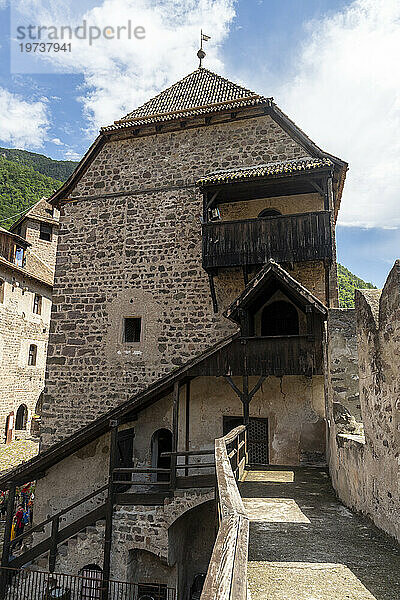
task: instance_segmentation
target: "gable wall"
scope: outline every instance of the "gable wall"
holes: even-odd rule
[[[242,291],[244,287],[242,273],[230,273],[228,289],[220,290],[225,279],[216,278],[217,293],[227,301],[220,303],[218,315],[213,313],[207,275],[201,267],[201,231],[202,197],[192,183],[210,170],[304,156],[306,152],[267,116],[136,139],[108,142],[69,196],[88,196],[152,189],[147,193],[91,198],[66,204],[62,210],[55,283],[43,423],[43,442],[47,445],[71,433],[87,422],[127,399],[154,380],[234,331],[234,326],[221,315],[229,297]],[[142,316],[144,332],[143,342],[136,345],[122,344],[122,316]]]

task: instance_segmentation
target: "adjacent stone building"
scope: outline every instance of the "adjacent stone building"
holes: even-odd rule
[[[51,299],[57,241],[58,211],[44,200],[35,204],[9,231],[0,229],[1,248],[0,263],[0,423],[2,434],[2,440],[7,442],[33,434],[39,436],[39,428],[51,309]]]

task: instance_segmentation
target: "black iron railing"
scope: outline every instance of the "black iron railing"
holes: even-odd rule
[[[108,600],[147,600],[176,600],[176,590],[163,585],[152,583],[134,583],[111,580],[103,581],[101,571],[91,571],[82,576],[38,571],[33,571],[26,569],[14,569],[1,567],[0,572],[0,583],[2,587],[4,600],[102,600],[105,585],[108,587]]]

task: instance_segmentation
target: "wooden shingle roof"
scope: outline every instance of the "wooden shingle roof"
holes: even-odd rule
[[[223,170],[218,170],[208,174],[196,182],[198,186],[227,183],[231,183],[237,181],[273,176],[275,177],[279,176],[283,177],[294,174],[307,172],[325,168],[334,168],[333,162],[327,158],[317,158],[305,157],[303,158],[271,162],[264,164],[248,167],[241,167]]]
[[[120,128],[133,123],[150,123],[180,118],[186,116],[193,116],[230,108],[252,106],[265,103],[270,104],[272,99],[261,96],[242,86],[234,83],[225,78],[202,67],[191,73],[121,119],[110,126],[101,129],[107,131]]]

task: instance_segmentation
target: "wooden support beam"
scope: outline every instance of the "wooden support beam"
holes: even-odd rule
[[[57,515],[52,519],[51,534],[51,538],[49,556],[49,572],[52,573],[55,571],[57,552],[57,542],[59,526],[59,516]]]
[[[185,452],[189,453],[190,441],[190,396],[191,388],[190,386],[191,382],[190,380],[186,383],[185,404]],[[185,453],[185,464],[187,464],[189,460],[189,455]],[[188,475],[188,469],[185,470],[185,475]]]
[[[172,453],[176,453],[178,446],[178,436],[179,414],[179,402],[180,386],[178,381],[175,381],[174,385],[173,398],[173,405],[172,428]],[[171,464],[170,487],[171,491],[174,491],[176,486],[176,470],[177,458],[176,454],[171,454]]]
[[[232,376],[226,375],[224,377],[227,382],[236,394],[237,394],[241,401],[243,401],[243,394],[233,381],[231,377]]]
[[[313,341],[314,339],[313,318],[312,306],[307,304],[306,308],[306,312],[307,330],[307,337],[308,341]]]
[[[245,288],[247,286],[249,281],[248,272],[248,265],[244,264],[246,265],[243,265],[243,276]]]
[[[7,567],[9,562],[10,537],[11,537],[12,522],[14,514],[15,503],[16,489],[16,483],[11,481],[10,485],[8,495],[6,517],[4,534],[2,555],[1,564],[2,567]]]
[[[256,384],[248,394],[249,402],[250,402],[253,397],[258,390],[261,386],[267,377],[268,376],[261,376]]]
[[[214,281],[214,277],[213,273],[209,272],[208,274],[210,289],[211,296],[212,300],[213,308],[214,313],[218,313],[218,306],[216,294]]]
[[[102,578],[102,600],[108,600],[109,594],[110,562],[111,557],[112,535],[112,523],[114,499],[113,470],[116,464],[118,427],[118,421],[113,420],[110,422],[111,430],[111,434],[109,464],[109,474],[108,495],[106,505],[106,517],[104,543],[103,567]]]

